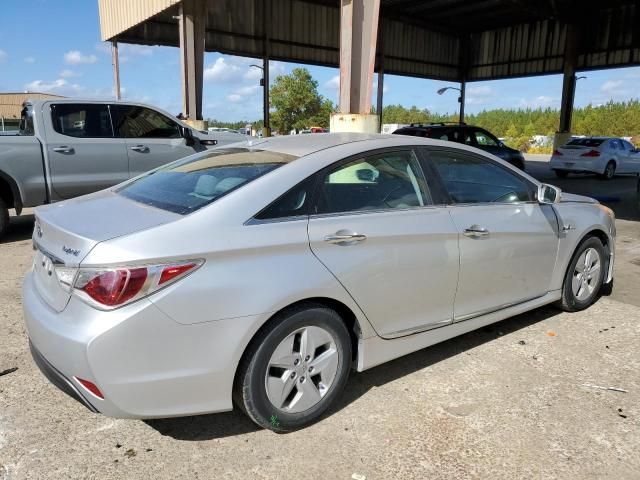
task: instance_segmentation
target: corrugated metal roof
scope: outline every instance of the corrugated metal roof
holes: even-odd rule
[[[100,19],[101,37],[103,41],[108,40],[132,27],[141,23],[153,16],[179,2],[179,0],[99,0],[99,13]]]
[[[381,0],[381,35],[377,54],[384,52],[384,72],[402,75],[458,81],[466,75],[467,80],[483,80],[562,72],[568,21],[578,23],[581,36],[577,68],[582,70],[640,64],[640,0],[451,0]],[[271,15],[265,19],[265,0],[207,0],[206,50],[261,58],[264,52],[265,27],[270,30],[270,55],[272,59],[337,67],[339,59],[339,13],[337,0],[272,0]],[[115,26],[107,34],[103,26],[103,39],[117,38],[121,42],[178,46],[178,0],[140,0],[151,6],[146,10],[127,11],[125,0],[100,0],[101,16],[108,9],[118,11],[119,20],[108,22]],[[462,47],[467,44],[469,48],[467,55]]]

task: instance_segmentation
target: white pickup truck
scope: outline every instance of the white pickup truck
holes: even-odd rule
[[[25,101],[21,118],[20,129],[17,134],[0,136],[0,239],[5,232],[9,222],[9,209],[14,208],[19,215],[22,209],[71,198],[107,188],[159,166],[213,146],[242,142],[247,138],[240,134],[228,132],[209,133],[195,130],[158,108],[131,102],[66,99]]]

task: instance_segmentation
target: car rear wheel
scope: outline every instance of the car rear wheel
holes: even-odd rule
[[[2,239],[7,230],[9,226],[10,220],[9,212],[7,207],[4,201],[0,197],[0,240]]]
[[[568,171],[564,170],[556,170],[558,169],[554,170],[555,174],[558,178],[567,178],[568,176]]]
[[[563,310],[571,312],[583,310],[592,305],[598,297],[605,278],[605,249],[599,238],[589,237],[579,245],[575,252],[565,276],[560,305]]]
[[[604,170],[603,174],[600,175],[601,178],[605,180],[612,180],[615,174],[616,168],[615,162],[612,160],[608,162],[608,163]]]
[[[314,422],[329,408],[345,387],[349,373],[351,361],[351,342],[349,333],[342,319],[335,311],[321,305],[307,304],[274,317],[252,342],[241,362],[234,388],[234,401],[257,425],[278,432],[286,432],[304,427]]]

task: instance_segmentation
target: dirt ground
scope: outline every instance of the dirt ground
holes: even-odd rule
[[[260,430],[238,412],[157,421],[115,420],[90,412],[46,382],[30,358],[21,311],[20,283],[31,262],[32,215],[14,219],[10,235],[0,246],[0,372],[18,367],[14,372],[0,376],[0,480],[81,478],[108,479],[175,479],[350,479],[555,478],[578,479],[595,478],[640,479],[640,227],[633,180],[622,178],[609,182],[575,176],[557,183],[544,162],[530,161],[526,168],[537,177],[570,191],[600,196],[619,213],[614,295],[604,298],[585,312],[567,315],[549,306],[493,325],[351,377],[343,401],[320,422],[304,430],[282,435]],[[619,388],[625,391],[605,390],[594,386]]]

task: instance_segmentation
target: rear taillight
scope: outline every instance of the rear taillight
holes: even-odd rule
[[[106,268],[80,268],[73,284],[73,292],[88,303],[100,309],[113,309],[144,297],[181,279],[203,264],[204,260],[190,260],[183,262],[145,266]]]
[[[559,150],[555,149],[553,152],[553,155],[556,156],[563,156],[563,152],[562,154]]]
[[[588,152],[584,153],[579,156],[583,157],[598,157],[600,156],[600,152],[592,149]]]

